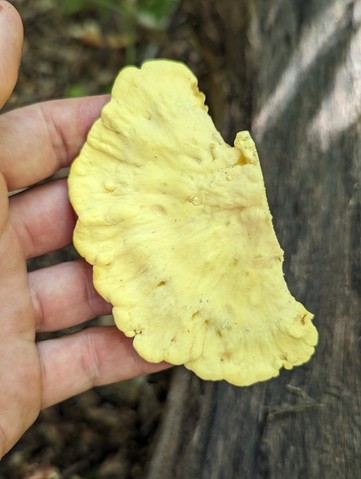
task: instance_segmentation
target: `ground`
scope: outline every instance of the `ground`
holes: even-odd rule
[[[187,24],[184,20],[185,11],[174,0],[148,1],[72,1],[58,3],[54,0],[17,0],[12,2],[22,14],[25,30],[24,54],[18,84],[6,108],[11,109],[44,100],[109,92],[116,73],[127,63],[140,63],[146,58],[166,55],[187,61],[196,67],[200,64],[196,48],[192,48]],[[118,478],[143,478],[164,405],[171,372],[150,376],[93,390],[43,411],[37,421],[17,445],[1,462],[0,479]],[[74,258],[76,253],[71,247],[29,262],[29,270],[53,263]]]

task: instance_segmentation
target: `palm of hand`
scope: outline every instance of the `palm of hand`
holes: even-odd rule
[[[1,268],[0,273],[0,301],[3,313],[1,317],[0,347],[1,355],[0,372],[2,393],[0,397],[0,411],[7,411],[2,417],[2,422],[0,432],[0,443],[7,444],[14,442],[7,432],[11,431],[11,436],[18,437],[34,421],[40,410],[42,401],[41,370],[39,354],[35,342],[35,331],[36,315],[28,286],[24,252],[15,232],[9,221],[8,215],[3,213],[7,210],[7,197],[3,178],[1,182],[0,201],[2,215],[0,233]]]

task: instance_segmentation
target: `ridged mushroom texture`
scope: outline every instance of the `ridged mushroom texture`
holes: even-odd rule
[[[115,323],[124,334],[134,338],[134,346],[139,355],[151,362],[165,361],[178,365],[183,364],[205,380],[225,380],[236,385],[245,386],[277,376],[282,367],[289,369],[309,361],[317,341],[317,332],[312,322],[313,316],[289,292],[282,270],[283,254],[274,231],[259,160],[254,143],[247,131],[237,133],[233,148],[225,143],[208,114],[204,96],[198,89],[196,77],[184,64],[168,60],[155,60],[144,63],[141,68],[125,67],[115,81],[110,102],[104,108],[100,119],[96,121],[81,152],[72,165],[69,177],[69,195],[78,218],[74,234],[74,243],[78,251],[94,268],[94,284],[99,293],[112,304]]]

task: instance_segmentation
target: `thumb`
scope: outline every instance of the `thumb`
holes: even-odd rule
[[[0,108],[4,105],[10,96],[14,88],[16,83],[22,50],[23,36],[23,28],[21,19],[17,11],[11,4],[4,0],[0,0]]]

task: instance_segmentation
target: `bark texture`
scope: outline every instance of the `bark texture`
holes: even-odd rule
[[[276,232],[285,253],[285,274],[292,293],[315,314],[320,337],[316,354],[308,364],[289,372],[283,371],[279,378],[247,388],[237,388],[225,383],[206,383],[181,368],[175,372],[165,415],[148,473],[147,479],[286,478],[359,478],[361,469],[361,145],[361,0],[294,0],[233,0],[188,2],[184,2],[193,34],[201,51],[203,65],[201,87],[206,89],[209,103],[217,125],[228,140],[232,141],[236,131],[249,127],[258,147]]]

